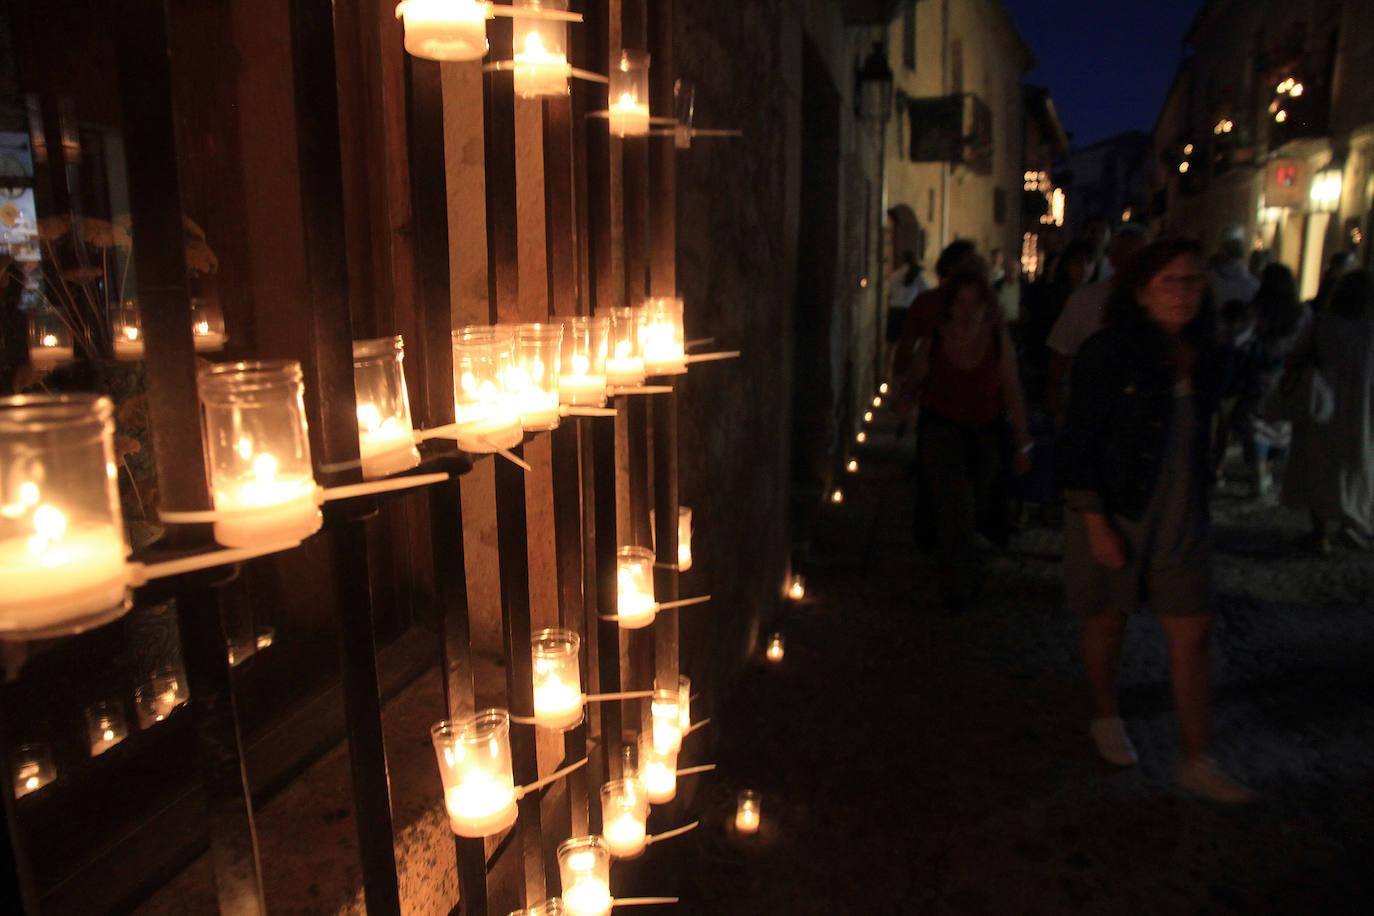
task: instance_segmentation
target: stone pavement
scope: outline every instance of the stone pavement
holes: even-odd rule
[[[1097,760],[1089,743],[1075,623],[1062,607],[1058,576],[1059,538],[1047,528],[1024,530],[1008,553],[990,557],[983,598],[961,617],[946,616],[935,605],[929,566],[913,549],[909,532],[910,496],[903,472],[910,455],[886,430],[857,452],[861,467],[812,548],[808,601],[776,622],[787,638],[785,659],[777,667],[758,662],[717,715],[719,775],[703,785],[698,803],[708,824],[681,852],[683,912],[707,914],[1010,913],[1369,913],[1374,871],[1374,557],[1343,552],[1323,559],[1300,554],[1301,519],[1275,507],[1258,507],[1224,491],[1217,500],[1219,545],[1213,746],[1220,763],[1261,793],[1261,802],[1245,810],[1223,808],[1180,794],[1170,779],[1178,745],[1160,633],[1149,617],[1132,620],[1123,661],[1121,707],[1143,761],[1134,770],[1114,771]],[[763,792],[764,829],[752,839],[732,835],[734,792],[743,786]]]

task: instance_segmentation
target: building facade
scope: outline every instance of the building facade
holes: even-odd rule
[[[1308,0],[1304,2],[1209,0],[1185,38],[1187,53],[1157,120],[1153,134],[1155,178],[1150,216],[1158,231],[1194,235],[1213,248],[1228,231],[1240,230],[1255,249],[1265,249],[1296,272],[1304,297],[1315,296],[1324,267],[1337,252],[1352,251],[1363,265],[1372,264],[1369,237],[1374,199],[1374,92],[1366,72],[1374,47],[1374,3],[1369,0]]]

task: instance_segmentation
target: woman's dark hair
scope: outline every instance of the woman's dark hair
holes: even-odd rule
[[[935,266],[937,277],[943,280],[951,275],[957,268],[959,264],[971,255],[976,254],[976,247],[972,241],[965,239],[956,239],[946,246],[941,252],[937,259]]]
[[[1358,269],[1347,273],[1338,281],[1330,298],[1330,310],[1333,315],[1352,320],[1374,320],[1374,273],[1368,270]]]
[[[1252,301],[1253,309],[1260,323],[1260,333],[1263,338],[1270,341],[1286,339],[1295,332],[1302,313],[1302,305],[1293,271],[1281,263],[1271,263],[1266,266],[1261,274],[1260,285]]]
[[[1203,249],[1199,243],[1190,239],[1176,238],[1153,243],[1144,248],[1133,265],[1115,277],[1112,293],[1105,310],[1105,323],[1109,325],[1123,325],[1148,323],[1149,319],[1144,308],[1138,301],[1137,291],[1146,285],[1176,259],[1187,256],[1203,262]],[[1182,334],[1199,347],[1214,339],[1216,331],[1210,284],[1204,288],[1198,313],[1183,330]]]
[[[916,256],[915,252],[910,249],[907,249],[901,252],[901,263],[906,269],[902,281],[902,286],[909,286],[914,283],[921,273],[922,267]]]

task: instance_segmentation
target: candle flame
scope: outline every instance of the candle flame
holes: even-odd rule
[[[209,322],[206,320],[201,320],[193,323],[193,333],[197,336],[207,336],[210,331]]]
[[[29,776],[24,783],[25,788],[29,790],[33,790],[37,788],[39,783],[39,780],[37,776]]]
[[[631,343],[627,340],[622,340],[616,343],[615,355],[617,359],[627,359],[630,355]]]
[[[112,741],[114,738],[114,731],[110,728],[106,728],[102,733],[103,740],[108,741]]]
[[[51,333],[46,333],[41,339],[41,345],[46,348],[55,348],[58,344],[57,336]]]
[[[369,433],[375,433],[382,425],[382,419],[380,410],[375,404],[366,404],[358,405],[356,411],[359,424],[363,431]]]
[[[140,336],[140,332],[138,327],[130,325],[123,327],[123,334],[126,339],[131,342],[136,342]]]
[[[591,365],[588,356],[579,353],[573,355],[572,361],[573,375],[582,376],[588,374]]]
[[[29,548],[31,552],[37,553],[41,552],[52,542],[60,539],[67,529],[68,523],[67,516],[60,510],[49,504],[43,504],[36,509],[33,516],[33,521],[35,533],[29,541]]]
[[[263,453],[256,456],[252,462],[252,468],[255,479],[260,484],[269,484],[275,480],[279,469],[279,461],[271,453]]]
[[[580,851],[570,854],[567,860],[568,867],[572,870],[580,872],[593,870],[597,863],[597,856],[592,851]]]

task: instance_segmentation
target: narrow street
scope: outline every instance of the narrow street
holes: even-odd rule
[[[1089,740],[1075,623],[1060,604],[1058,534],[1038,527],[1021,532],[1009,554],[994,556],[979,606],[958,617],[931,607],[932,579],[925,558],[915,559],[909,529],[911,502],[905,475],[911,439],[898,447],[880,414],[879,431],[858,454],[860,469],[814,547],[806,601],[778,623],[787,640],[782,664],[758,663],[719,716],[722,777],[713,787],[718,829],[703,832],[683,890],[694,912],[715,914],[1367,912],[1374,843],[1374,613],[1369,609],[1374,557],[1342,551],[1325,560],[1298,552],[1302,520],[1274,506],[1259,507],[1224,489],[1215,502],[1219,539],[1213,750],[1222,765],[1261,793],[1259,804],[1233,810],[1186,797],[1171,784],[1178,741],[1158,628],[1148,617],[1132,620],[1122,667],[1122,708],[1142,763],[1115,773],[1097,759]],[[763,828],[755,838],[733,836],[734,791],[748,787],[763,793]]]

